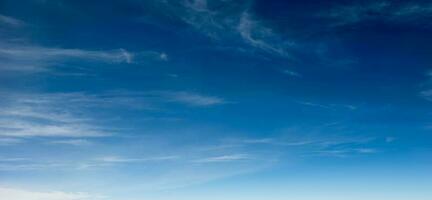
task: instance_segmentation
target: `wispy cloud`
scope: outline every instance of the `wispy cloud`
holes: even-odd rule
[[[327,109],[330,108],[329,106],[321,104],[309,102],[303,101],[297,103],[299,103],[299,104],[307,106],[318,107]]]
[[[232,145],[225,148],[230,149],[264,149],[269,150],[274,153],[277,152],[286,152],[281,155],[295,153],[297,157],[312,156],[324,156],[347,157],[365,154],[374,154],[379,152],[374,146],[378,140],[374,138],[366,137],[352,137],[329,135],[325,137],[315,134],[307,134],[303,133],[302,135],[297,135],[289,134],[285,136],[281,136],[269,138],[259,138],[233,139],[225,141],[227,143]],[[383,139],[381,142],[385,142]]]
[[[230,155],[226,155],[211,157],[204,158],[196,160],[193,162],[202,163],[211,163],[226,162],[241,161],[253,159],[248,155],[246,154],[232,154]]]
[[[81,146],[85,146],[90,145],[93,143],[88,140],[82,139],[70,139],[68,140],[57,140],[51,141],[48,143],[53,144],[58,144],[62,145],[67,144],[65,145]]]
[[[11,145],[19,144],[25,142],[21,139],[13,138],[0,138],[0,146]]]
[[[425,19],[428,17],[432,16],[432,4],[428,3],[412,2],[402,2],[380,1],[373,1],[369,2],[361,3],[356,3],[351,5],[347,5],[336,7],[326,13],[319,16],[327,18],[334,20],[334,26],[338,26],[351,25],[359,23],[370,20],[384,21],[392,23],[403,23],[412,22],[419,23],[418,19]]]
[[[284,70],[281,72],[289,76],[299,78],[303,76],[299,73],[291,70]]]
[[[9,200],[42,200],[40,199],[47,200],[88,200],[105,199],[105,197],[100,195],[90,195],[92,194],[77,192],[79,193],[74,193],[59,191],[52,191],[46,192],[32,191],[21,189],[6,187],[0,187],[0,196],[8,199]]]
[[[325,104],[317,103],[306,101],[296,101],[296,103],[303,105],[312,107],[316,107],[326,109],[339,109],[356,110],[358,108],[357,106],[348,104]]]
[[[116,163],[133,163],[142,162],[169,161],[176,160],[180,158],[179,156],[162,156],[154,157],[136,158],[132,158],[116,156],[107,156],[99,158],[98,158],[95,160],[99,162]]]
[[[104,108],[108,109],[113,108],[146,109],[151,110],[169,104],[179,104],[188,106],[205,107],[225,104],[226,102],[223,98],[212,96],[207,96],[195,93],[186,92],[168,91],[135,92],[121,91],[114,91],[97,94],[90,94],[77,92],[73,93],[32,93],[25,94],[3,93],[5,98],[0,103],[4,108],[0,113],[0,136],[16,137],[100,137],[112,135],[110,131],[106,128],[96,124],[100,121],[91,116],[87,110],[94,108]],[[58,141],[58,144],[84,144],[84,141],[76,140],[71,140],[67,141]]]
[[[34,122],[30,122],[22,120],[0,120],[0,124],[1,136],[16,137],[33,137],[37,136],[42,137],[96,137],[107,136],[108,134],[102,131],[97,127],[92,126],[87,124],[61,124],[52,125]]]
[[[293,43],[289,43],[283,40],[269,28],[263,25],[258,21],[254,20],[251,15],[248,11],[241,12],[239,23],[236,28],[238,32],[243,39],[245,41],[252,46],[263,50],[270,53],[275,53],[286,57],[290,56],[286,49],[286,48],[294,45]]]
[[[432,89],[428,90],[425,90],[420,92],[420,95],[427,100],[432,101]]]
[[[5,95],[1,104],[5,109],[0,112],[0,136],[13,137],[98,137],[111,135],[107,130],[94,124],[95,120],[87,117],[83,117],[84,110],[76,110],[76,104],[72,103],[73,99],[61,94],[12,94]]]
[[[18,19],[8,16],[2,15],[0,13],[0,25],[3,24],[5,24],[11,26],[17,27],[21,26],[25,24],[24,22]]]
[[[309,156],[319,156],[338,157],[343,158],[355,155],[368,154],[374,154],[378,152],[378,150],[371,148],[339,148],[335,149],[325,149],[312,152],[310,152],[307,154],[304,155]]]
[[[201,33],[221,43],[237,45],[242,43],[251,46],[256,50],[262,51],[271,54],[286,57],[291,57],[289,52],[294,45],[293,41],[287,41],[274,32],[271,27],[266,24],[253,15],[250,7],[251,3],[238,2],[232,1],[218,1],[194,0],[192,1],[183,1],[183,3],[171,3],[167,1],[162,1],[164,6],[166,6],[173,16],[178,18],[182,21],[194,28]]]
[[[176,102],[193,106],[210,106],[228,103],[225,100],[219,97],[211,96],[206,96],[194,93],[184,92],[163,92],[162,94],[167,96],[169,99],[169,101]]]
[[[385,140],[388,144],[389,143],[394,142],[397,138],[389,136],[390,137],[386,137]]]
[[[289,136],[284,137],[264,138],[247,139],[243,139],[229,140],[233,143],[237,143],[251,145],[257,145],[262,144],[266,145],[287,146],[295,147],[298,146],[309,146],[313,147],[326,148],[334,146],[350,144],[365,144],[374,140],[374,138],[364,137],[345,137],[331,136],[323,137],[311,135],[307,136]]]
[[[429,72],[426,72],[425,76],[427,80],[423,84],[424,87],[422,91],[420,91],[420,97],[421,97],[429,101],[432,101],[432,71],[427,71]]]
[[[27,158],[18,157],[16,158],[4,158],[0,157],[0,162],[17,162],[28,161],[31,159]]]
[[[167,60],[167,54],[153,51],[137,52],[130,52],[124,49],[108,50],[91,50],[77,49],[55,48],[48,47],[16,44],[3,44],[0,48],[0,60],[2,63],[0,66],[0,70],[9,71],[32,72],[37,72],[50,71],[53,66],[58,65],[71,60],[78,60],[98,62],[104,62],[109,64],[122,63],[130,64],[143,62],[145,60]]]

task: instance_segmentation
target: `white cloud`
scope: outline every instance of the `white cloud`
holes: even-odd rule
[[[348,5],[336,7],[328,12],[319,16],[331,19],[336,22],[332,25],[337,26],[350,25],[359,23],[370,20],[377,20],[382,21],[402,23],[411,22],[418,22],[418,19],[425,19],[428,17],[432,16],[432,4],[412,2],[405,2],[377,1],[371,1],[373,2],[358,4]]]
[[[128,158],[116,156],[104,156],[106,157],[102,157],[95,160],[100,162],[117,163],[129,163],[140,162],[159,161],[166,161],[175,160],[179,159],[179,156],[163,156],[155,157],[137,158]]]
[[[371,148],[337,148],[333,149],[329,148],[331,149],[323,149],[307,153],[306,155],[319,156],[323,156],[338,157],[343,158],[355,155],[364,154],[373,154],[378,153],[378,150]]]
[[[297,103],[307,106],[318,107],[328,109],[331,107],[326,105],[315,103],[302,101]]]
[[[152,51],[137,52],[133,53],[125,50],[126,49],[106,50],[93,50],[75,49],[55,48],[39,46],[12,44],[3,44],[0,48],[0,60],[2,63],[0,66],[0,70],[26,72],[37,72],[50,71],[51,67],[62,63],[69,60],[81,60],[99,62],[104,62],[109,64],[116,63],[127,63],[127,64],[144,62],[144,60],[166,60],[167,56],[158,52]]]
[[[19,157],[14,158],[16,157],[12,158],[6,158],[0,157],[0,162],[17,162],[28,161],[31,159]]]
[[[164,6],[166,6],[171,15],[178,18],[198,31],[220,43],[225,42],[230,46],[231,44],[238,45],[238,41],[253,47],[258,50],[285,57],[290,57],[288,50],[295,44],[291,41],[286,41],[278,34],[273,31],[269,26],[262,22],[253,18],[252,14],[249,12],[251,3],[242,3],[234,1],[218,1],[194,0],[192,1],[184,1],[180,5],[166,1],[161,1]]]
[[[168,55],[165,53],[160,53],[160,55],[159,56],[161,60],[167,61],[168,59]]]
[[[317,107],[327,109],[347,109],[352,111],[357,110],[358,107],[354,105],[346,104],[324,104],[316,103],[305,101],[295,101],[298,103],[302,105],[314,107]]]
[[[89,141],[84,139],[70,139],[68,140],[59,140],[51,141],[50,144],[62,144],[78,146],[83,146],[90,145],[93,143]]]
[[[35,104],[31,105],[25,105],[17,106],[15,107],[11,106],[1,111],[0,112],[0,116],[8,116],[22,118],[33,118],[37,119],[54,121],[65,122],[73,122],[86,121],[86,119],[82,118],[78,118],[71,115],[70,113],[52,110],[49,110],[45,108],[41,108],[40,106],[35,106]]]
[[[19,144],[24,142],[23,140],[15,138],[0,138],[0,146],[13,145]]]
[[[169,101],[181,103],[193,106],[209,106],[223,104],[228,103],[223,99],[218,97],[210,96],[206,96],[194,93],[184,92],[169,92],[164,94],[169,98]]]
[[[301,77],[303,76],[299,73],[291,70],[283,70],[282,72],[287,75],[293,77]]]
[[[430,101],[432,101],[432,89],[428,89],[430,90],[425,90],[420,92],[420,95],[424,98]]]
[[[229,155],[226,155],[211,157],[195,160],[194,162],[201,163],[212,163],[225,162],[242,161],[246,160],[250,160],[251,158],[249,155],[245,154],[233,154]]]
[[[271,144],[275,143],[275,139],[273,138],[262,138],[260,139],[246,139],[242,141],[243,143],[252,144]]]
[[[420,91],[420,96],[425,99],[429,101],[432,101],[432,88],[431,90],[432,82],[432,71],[427,71],[425,75],[427,79],[423,85],[426,87],[422,90],[424,91]]]
[[[0,24],[2,24],[2,23],[7,25],[14,26],[16,27],[21,26],[25,24],[24,22],[18,19],[8,16],[2,15],[0,13]]]
[[[1,197],[8,200],[89,200],[104,199],[104,197],[99,195],[91,195],[87,193],[71,193],[59,191],[39,192],[20,189],[3,187],[0,187],[0,197]]]
[[[1,104],[5,109],[0,112],[0,136],[15,137],[99,137],[111,135],[107,130],[94,124],[95,120],[87,116],[84,109],[76,109],[83,107],[75,102],[76,98],[82,98],[82,95],[48,94],[25,94],[3,93],[4,98]]]
[[[377,150],[376,149],[368,148],[358,148],[360,149],[355,149],[356,152],[366,154],[377,153]]]
[[[239,23],[237,27],[237,30],[243,39],[252,46],[256,47],[270,53],[275,53],[280,55],[289,57],[289,55],[285,49],[289,45],[285,42],[281,40],[278,35],[274,34],[272,30],[268,27],[264,26],[259,22],[253,19],[252,18],[250,12],[244,11],[240,16]]]
[[[113,135],[109,128],[98,125],[102,121],[92,116],[91,108],[104,108],[108,109],[113,108],[146,109],[152,109],[160,107],[166,104],[176,103],[191,106],[204,107],[218,105],[226,103],[224,99],[212,96],[208,96],[187,92],[163,91],[138,92],[120,91],[114,91],[97,94],[76,93],[33,93],[21,94],[2,92],[4,97],[0,103],[5,109],[0,111],[0,136],[13,137],[100,137]],[[57,141],[57,144],[67,144],[82,145],[87,142],[77,140],[69,140]],[[16,142],[18,141],[9,139],[2,142],[3,144]]]
[[[390,143],[395,141],[397,139],[394,137],[386,137],[385,140],[387,143]]]
[[[21,119],[15,120],[8,119],[4,120],[0,120],[0,136],[17,137],[32,137],[36,136],[43,137],[100,137],[109,135],[98,127],[87,124],[78,123],[76,124],[66,124],[56,123],[53,125],[49,123],[43,123]]]

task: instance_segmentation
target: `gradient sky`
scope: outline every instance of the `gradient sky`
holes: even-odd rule
[[[120,1],[56,0],[0,0],[0,198],[10,200],[317,200],[385,200],[429,200],[432,195],[432,2],[419,0],[407,1],[343,0],[323,1],[259,0],[124,0]]]

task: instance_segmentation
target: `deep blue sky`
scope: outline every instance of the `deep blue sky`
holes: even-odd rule
[[[0,195],[10,200],[92,200],[96,199],[125,200],[271,199],[275,200],[410,199],[425,200],[430,198],[432,138],[432,3],[428,1],[293,1],[271,0],[240,1],[226,0],[126,0],[122,1],[0,0]]]

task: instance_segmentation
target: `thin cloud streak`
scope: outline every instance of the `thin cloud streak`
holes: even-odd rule
[[[82,139],[71,139],[67,140],[57,140],[49,142],[49,144],[57,144],[62,145],[67,144],[65,145],[82,146],[87,146],[93,144],[93,143],[88,140]]]
[[[15,145],[20,144],[24,142],[24,140],[15,138],[1,138],[0,136],[0,146],[4,146]]]
[[[274,53],[286,57],[290,57],[290,55],[286,52],[285,48],[293,45],[293,43],[287,43],[282,40],[269,28],[260,24],[260,22],[254,20],[249,12],[245,11],[240,15],[240,20],[238,25],[236,28],[238,32],[241,36],[243,40],[252,46],[263,50],[270,53]]]
[[[239,3],[232,1],[217,1],[195,0],[193,1],[185,1],[179,4],[163,1],[161,4],[171,11],[169,15],[178,18],[195,29],[199,32],[221,43],[232,44],[239,45],[233,41],[240,39],[242,43],[255,49],[270,54],[280,56],[287,58],[292,58],[289,52],[295,46],[293,41],[287,41],[283,39],[268,26],[259,20],[254,18],[250,11],[250,7],[251,3]],[[222,7],[225,9],[220,9]]]
[[[44,72],[51,71],[53,66],[72,60],[81,60],[95,62],[103,62],[109,64],[119,64],[124,63],[128,64],[144,62],[146,60],[156,60],[166,61],[168,56],[164,53],[161,53],[153,51],[135,52],[129,52],[124,49],[108,50],[104,50],[98,51],[94,50],[74,49],[56,48],[37,46],[14,44],[3,44],[4,47],[0,48],[0,61],[4,62],[0,66],[0,70],[4,71],[23,72],[33,73],[36,72]]]
[[[0,25],[3,24],[4,24],[12,26],[17,27],[25,25],[26,24],[22,21],[18,19],[8,16],[2,15],[0,13]]]
[[[156,157],[138,158],[128,158],[116,156],[107,156],[95,159],[98,162],[117,163],[128,163],[147,162],[166,161],[178,160],[181,157],[179,156],[162,156]]]
[[[193,162],[200,163],[213,163],[226,162],[243,161],[252,159],[249,155],[245,154],[229,154],[231,155],[226,155],[211,157],[196,160]]]
[[[210,96],[206,96],[198,94],[186,92],[162,92],[171,100],[169,101],[181,103],[193,106],[210,106],[222,104],[228,103],[225,100],[219,97]]]
[[[5,197],[10,200],[65,200],[88,200],[105,199],[106,197],[99,195],[91,195],[87,193],[82,193],[80,192],[76,193],[72,193],[60,191],[39,192],[13,188],[4,187],[0,187],[0,196]]]
[[[0,136],[16,137],[104,137],[113,135],[109,128],[104,128],[100,125],[95,125],[102,121],[91,116],[90,108],[110,109],[115,108],[125,108],[137,110],[145,109],[150,110],[157,109],[167,104],[178,104],[186,106],[203,107],[207,107],[219,105],[228,103],[223,98],[212,96],[207,96],[195,93],[188,92],[166,91],[134,92],[126,91],[114,91],[98,94],[89,94],[77,92],[73,93],[13,94],[6,95],[1,103],[6,109],[0,111]],[[74,143],[63,141],[64,144],[78,144],[76,139]]]
[[[432,4],[428,3],[409,2],[403,2],[375,1],[369,2],[371,3],[356,4],[336,7],[326,13],[321,14],[320,16],[334,21],[333,26],[338,26],[353,25],[364,22],[370,20],[385,21],[391,23],[421,23],[418,19],[426,19],[432,15]]]

